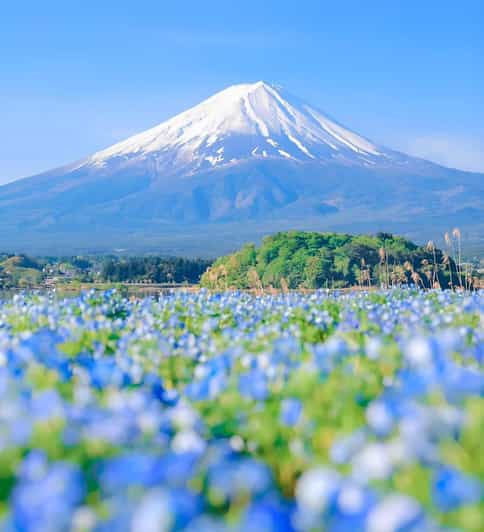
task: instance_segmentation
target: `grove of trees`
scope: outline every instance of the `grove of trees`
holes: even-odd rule
[[[117,282],[148,280],[157,283],[187,283],[194,284],[199,282],[202,274],[210,265],[211,261],[204,259],[170,258],[154,257],[136,257],[122,258],[112,257],[105,260],[102,266],[101,273],[101,278],[106,281]]]
[[[291,231],[279,233],[266,237],[259,248],[249,243],[236,253],[218,259],[202,277],[201,286],[215,289],[238,288],[261,288],[272,287],[281,289],[312,288],[336,288],[356,286],[368,287],[413,284],[424,288],[439,287],[445,288],[463,282],[453,259],[438,249],[430,242],[425,246],[418,246],[405,238],[386,233],[379,233],[374,236]]]

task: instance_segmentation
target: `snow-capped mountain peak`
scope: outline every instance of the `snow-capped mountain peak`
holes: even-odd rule
[[[88,165],[116,167],[143,163],[144,160],[159,174],[191,173],[208,168],[219,167],[250,159],[283,159],[302,162],[313,161],[373,165],[390,153],[366,139],[342,126],[318,110],[288,94],[282,88],[260,81],[256,83],[234,85],[216,94],[194,107],[146,131],[129,138],[95,154],[86,161]]]
[[[483,176],[449,169],[378,146],[339,124],[319,110],[289,94],[284,89],[262,82],[229,87],[194,107],[155,127],[99,152],[84,160],[0,187],[0,247],[18,250],[22,242],[37,246],[40,254],[94,250],[110,251],[113,247],[178,255],[184,254],[213,256],[277,230],[304,229],[350,231],[411,230],[418,238],[427,239],[456,225],[468,229],[467,234],[482,235],[484,201]]]

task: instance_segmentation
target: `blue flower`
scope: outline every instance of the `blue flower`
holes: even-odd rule
[[[293,398],[289,398],[283,400],[281,404],[281,422],[285,425],[289,426],[293,426],[297,424],[300,418],[303,409],[301,401],[298,399]]]
[[[101,466],[99,474],[99,479],[102,489],[107,493],[115,493],[135,485],[144,486],[153,486],[159,481],[163,474],[163,472],[156,468],[157,460],[155,456],[138,453],[132,453],[110,459]]]
[[[260,401],[264,401],[268,395],[268,390],[267,379],[261,371],[254,370],[249,373],[240,376],[239,381],[239,390],[242,395],[249,398]]]
[[[484,494],[483,486],[479,480],[450,467],[442,466],[434,473],[432,485],[432,492],[434,501],[441,510],[446,511],[451,511],[463,505],[477,503],[483,498]]]
[[[209,484],[210,488],[222,495],[227,499],[231,499],[244,494],[255,495],[263,493],[270,487],[272,477],[268,467],[261,463],[248,458],[222,460],[211,467],[208,473]]]
[[[83,499],[85,491],[84,480],[79,470],[75,465],[64,462],[56,462],[48,465],[46,458],[40,453],[34,453],[27,456],[21,468],[19,481],[13,490],[11,502],[12,506],[12,519],[17,530],[28,532],[42,532],[46,530],[68,530],[73,512]]]
[[[269,532],[291,532],[295,531],[292,522],[292,507],[287,505],[281,504],[278,500],[264,499],[264,500],[252,503],[246,510],[242,520],[241,530],[246,531]]]

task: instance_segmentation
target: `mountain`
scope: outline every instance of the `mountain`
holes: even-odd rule
[[[294,229],[343,230],[356,232],[382,230],[399,232],[422,241],[458,224],[469,242],[480,245],[484,231],[484,175],[449,169],[378,145],[348,129],[324,113],[275,86],[259,82],[229,87],[196,106],[155,127],[96,153],[84,160],[0,187],[0,248],[40,252],[105,251],[119,250],[211,255],[229,251],[248,239],[256,239],[275,230]]]

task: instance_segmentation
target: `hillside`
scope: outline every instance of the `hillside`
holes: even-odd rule
[[[375,236],[291,231],[278,233],[264,238],[260,248],[250,243],[235,253],[219,258],[202,277],[201,286],[214,289],[235,288],[239,289],[270,287],[283,289],[364,286],[388,286],[400,284],[414,284],[427,288],[434,286],[448,287],[450,283],[449,267],[452,267],[453,283],[458,281],[456,266],[452,260],[445,258],[442,252],[431,245],[421,247],[404,238],[385,233],[379,233]]]
[[[5,285],[16,286],[25,288],[38,285],[42,276],[42,265],[34,259],[23,255],[14,256],[2,255],[0,253],[0,289]]]

